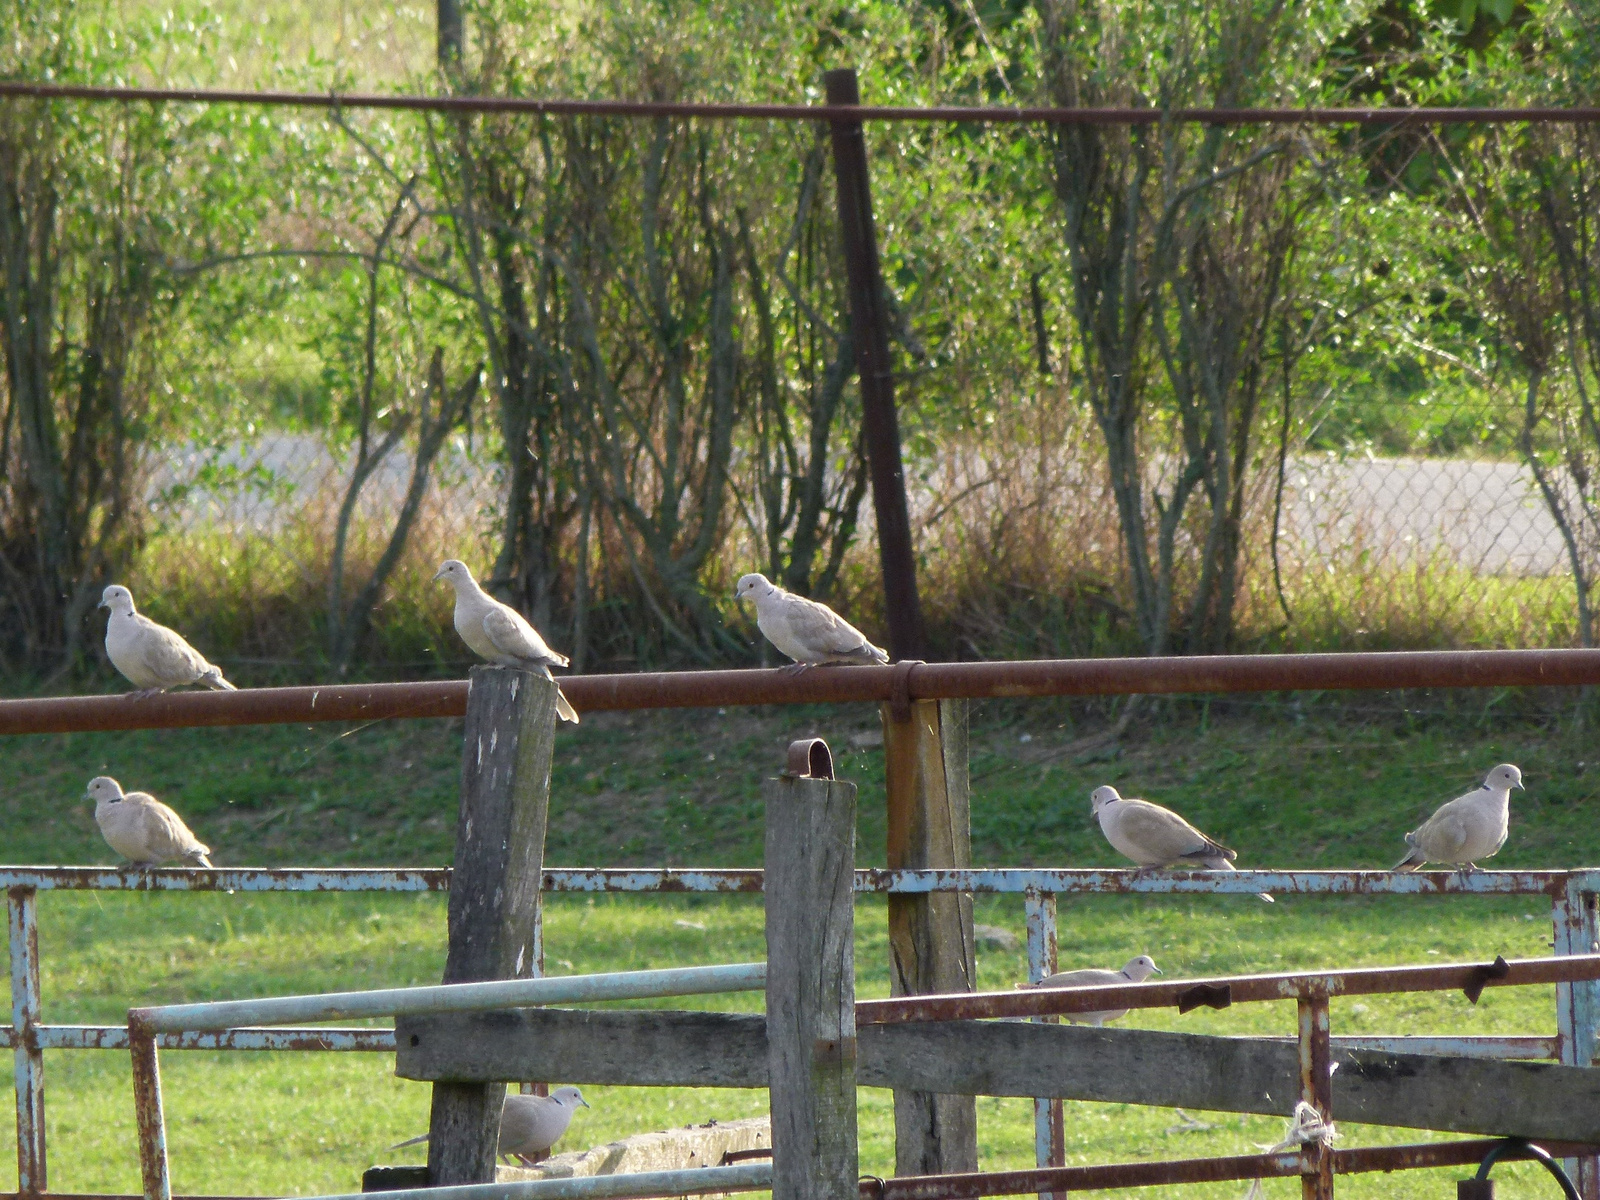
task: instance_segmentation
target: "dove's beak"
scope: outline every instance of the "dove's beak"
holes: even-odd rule
[[[1164,972],[1159,968],[1152,968],[1152,974],[1163,974]]]
[[[584,1107],[589,1108],[591,1107],[586,1100],[580,1098],[579,1103]]]
[[[1519,790],[1525,790],[1524,786],[1520,781],[1513,785]]]
[[[440,568],[432,578],[432,581],[439,581],[444,575],[444,568]]]
[[[98,608],[105,609],[109,609],[109,603],[103,600],[97,605]]]

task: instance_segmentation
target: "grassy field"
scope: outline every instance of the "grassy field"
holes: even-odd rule
[[[1177,805],[1256,866],[1389,866],[1418,814],[1470,785],[1495,761],[1518,761],[1530,786],[1516,801],[1511,840],[1495,865],[1573,865],[1595,861],[1593,737],[1565,719],[1509,719],[1488,697],[1418,697],[1362,709],[1189,703],[1158,709],[1121,751],[1087,762],[1069,752],[1082,723],[1067,708],[979,706],[973,714],[974,837],[980,864],[1108,865],[1115,861],[1087,820],[1087,790],[1103,781]],[[222,864],[435,864],[451,857],[460,727],[450,722],[11,739],[0,778],[0,857],[13,862],[111,862],[81,795],[89,776],[106,770],[179,806]],[[441,897],[59,895],[41,898],[45,1015],[50,1022],[117,1022],[131,1004],[436,981],[443,961]],[[791,737],[820,732],[843,751],[840,774],[863,784],[860,862],[882,862],[881,758],[871,709],[591,717],[559,737],[548,862],[563,865],[752,865],[760,862],[759,784]],[[176,1187],[183,1192],[281,1194],[350,1190],[366,1165],[420,1158],[383,1148],[426,1127],[427,1088],[395,1079],[384,1055],[167,1054],[163,1060]],[[1270,907],[1248,898],[1092,898],[1061,904],[1063,964],[1104,964],[1148,951],[1170,975],[1541,953],[1549,947],[1548,909],[1537,900],[1323,900],[1289,897]],[[761,958],[761,907],[747,898],[556,897],[548,907],[547,968],[560,973]],[[126,1056],[115,1052],[47,1055],[52,1188],[65,1191],[132,1191],[138,1183]],[[1281,1136],[1282,1120],[1205,1114],[1196,1130],[1167,1110],[1073,1104],[1068,1119],[1071,1162],[1246,1153]],[[1491,992],[1474,1008],[1457,994],[1335,1003],[1335,1032],[1553,1032],[1550,989]],[[635,1131],[760,1112],[760,1094],[594,1088],[564,1147],[595,1144]],[[982,1163],[1018,1167],[1031,1161],[1031,1115],[1025,1101],[979,1101]],[[1291,1032],[1292,1007],[1261,1005],[1184,1017],[1154,1012],[1126,1023],[1214,1032]],[[858,906],[858,973],[862,995],[887,994],[886,931],[881,900]],[[889,1097],[862,1092],[863,1171],[892,1170]],[[1340,1181],[1341,1196],[1444,1195],[1458,1171]],[[1001,988],[1025,976],[1022,950],[981,949],[980,983]],[[978,920],[1022,933],[1021,899],[981,900]],[[1524,1170],[1507,1172],[1501,1195],[1537,1197],[1548,1186]],[[12,1127],[0,1126],[0,1189],[15,1185]],[[1345,1128],[1346,1145],[1411,1139],[1407,1131]],[[1175,1196],[1239,1196],[1241,1185],[1171,1189]],[[1293,1196],[1299,1184],[1282,1180],[1267,1195]]]

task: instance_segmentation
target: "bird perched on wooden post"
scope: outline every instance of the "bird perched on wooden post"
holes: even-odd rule
[[[197,684],[213,690],[238,690],[222,676],[221,669],[210,663],[178,633],[137,613],[130,590],[120,585],[110,585],[104,590],[100,607],[110,609],[105,641],[107,654],[114,666],[139,689],[129,696],[143,697],[190,684]]]
[[[795,662],[788,670],[799,671],[810,665],[835,664],[887,664],[890,657],[841,616],[821,604],[778,587],[760,573],[743,575],[737,582],[735,595],[738,599],[751,598],[756,606],[758,629],[777,649]]]
[[[200,842],[173,809],[144,792],[124,793],[116,779],[100,775],[89,782],[86,795],[96,802],[95,819],[107,843],[135,868],[147,869],[165,861],[181,859],[210,869],[210,848]]]
[[[1149,956],[1141,955],[1130,960],[1120,971],[1096,968],[1085,968],[1056,973],[1028,986],[1040,988],[1065,988],[1112,985],[1143,982],[1153,974],[1161,974],[1160,970]],[[1062,1018],[1070,1022],[1098,1026],[1125,1016],[1129,1009],[1060,1014]]]
[[[1521,770],[1513,764],[1500,764],[1491,770],[1480,787],[1442,805],[1421,826],[1405,835],[1408,853],[1392,870],[1413,872],[1429,862],[1448,864],[1468,871],[1477,869],[1475,860],[1495,855],[1507,840],[1509,823],[1509,793],[1512,788],[1523,789]]]
[[[517,611],[484,592],[467,566],[459,560],[451,559],[442,563],[434,578],[447,580],[455,588],[454,627],[473,652],[491,663],[529,670],[554,681],[550,666],[568,667],[569,657],[552,650],[534,627]],[[577,724],[580,717],[557,686],[557,711],[561,719]]]
[[[501,1157],[516,1159],[526,1166],[538,1165],[534,1156],[549,1150],[566,1132],[578,1106],[590,1107],[577,1087],[559,1087],[547,1097],[514,1093],[506,1095],[503,1104],[497,1153]],[[430,1136],[425,1134],[391,1146],[392,1150],[428,1142]]]
[[[1105,837],[1116,850],[1136,863],[1140,868],[1175,867],[1202,868],[1223,871],[1235,871],[1236,852],[1211,839],[1173,811],[1141,799],[1122,798],[1115,787],[1105,784],[1091,793],[1092,811]],[[1272,904],[1274,898],[1266,893],[1256,893],[1263,900]]]

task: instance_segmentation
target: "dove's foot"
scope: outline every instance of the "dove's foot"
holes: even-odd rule
[[[126,699],[141,700],[152,696],[161,694],[164,690],[160,688],[150,688],[146,689],[139,689],[125,694]]]
[[[800,662],[792,663],[780,668],[781,673],[792,676],[797,676],[807,670],[812,664]]]
[[[538,1160],[532,1157],[518,1153],[513,1156],[521,1166],[530,1168],[538,1166]]]

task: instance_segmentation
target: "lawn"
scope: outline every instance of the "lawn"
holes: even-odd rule
[[[1186,703],[1158,709],[1121,751],[1088,762],[1070,752],[1082,715],[1057,705],[980,706],[973,712],[973,835],[980,864],[1109,865],[1114,859],[1087,821],[1087,790],[1103,781],[1177,806],[1256,866],[1389,866],[1416,817],[1505,759],[1523,766],[1530,790],[1514,802],[1512,838],[1495,865],[1564,866],[1595,862],[1593,738],[1564,718],[1507,718],[1478,698],[1413,697],[1368,709]],[[0,780],[0,859],[16,862],[112,862],[80,797],[88,776],[104,770],[173,802],[227,865],[446,863],[453,835],[459,723],[400,722],[352,728],[326,726],[10,739]],[[437,981],[444,953],[442,897],[49,894],[40,899],[46,1020],[117,1022],[131,1004]],[[882,862],[881,758],[871,709],[592,716],[559,737],[548,862],[563,865],[752,865],[760,862],[759,778],[775,769],[788,739],[820,732],[842,751],[840,774],[862,784],[861,863]],[[351,1190],[366,1165],[421,1159],[383,1148],[426,1128],[427,1088],[396,1080],[384,1055],[167,1054],[163,1059],[176,1188],[185,1193],[298,1194]],[[1547,908],[1535,898],[1412,900],[1101,897],[1061,902],[1062,963],[1113,964],[1148,951],[1169,975],[1545,954],[1550,936]],[[558,973],[761,958],[763,914],[751,897],[559,897],[548,904],[547,969]],[[56,1052],[46,1056],[52,1187],[63,1192],[138,1190],[126,1054]],[[1281,1137],[1282,1120],[1201,1114],[1202,1130],[1164,1110],[1088,1104],[1068,1106],[1070,1162],[1245,1153]],[[1490,990],[1475,1008],[1457,994],[1335,1002],[1334,1032],[1554,1032],[1551,989]],[[760,1093],[594,1088],[563,1147],[595,1144],[633,1131],[761,1112]],[[982,1164],[1001,1168],[1031,1163],[1031,1111],[1023,1100],[979,1101]],[[1254,1004],[1218,1013],[1143,1013],[1124,1024],[1211,1032],[1292,1032],[1292,1007]],[[887,994],[883,901],[858,905],[858,975],[862,995]],[[888,1094],[862,1092],[862,1170],[886,1175],[893,1169]],[[1439,1196],[1463,1170],[1340,1181],[1341,1196]],[[980,949],[980,984],[1003,988],[1025,976],[1022,950]],[[1022,933],[1020,898],[980,899],[978,921]],[[1506,1197],[1550,1194],[1529,1170],[1499,1169]],[[1344,1128],[1345,1145],[1412,1139],[1407,1131]],[[14,1186],[14,1134],[0,1131],[0,1188]],[[1169,1190],[1173,1196],[1240,1196],[1232,1184]],[[1297,1181],[1276,1181],[1267,1195],[1293,1196]]]

